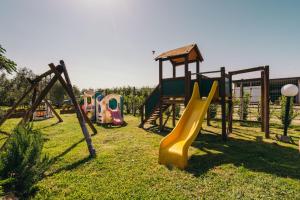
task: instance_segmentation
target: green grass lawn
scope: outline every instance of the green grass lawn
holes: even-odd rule
[[[185,170],[171,169],[158,164],[158,150],[160,141],[167,132],[157,134],[155,128],[147,130],[138,128],[139,119],[131,116],[126,116],[127,126],[120,128],[104,128],[97,125],[98,133],[92,137],[97,153],[97,158],[90,158],[86,145],[75,115],[63,115],[64,123],[56,124],[55,118],[34,123],[35,128],[41,130],[46,140],[44,150],[55,162],[46,173],[46,177],[38,183],[39,190],[34,198],[39,199],[300,199],[300,156],[297,145],[281,143],[272,139],[260,141],[256,136],[263,136],[258,127],[242,127],[235,123],[234,132],[226,143],[221,140],[219,123],[213,121],[213,126],[209,127],[203,124],[204,129],[190,149],[189,167]],[[11,119],[6,122],[2,130],[9,131],[19,120]],[[298,144],[300,134],[296,131],[291,131],[294,139]],[[271,128],[272,133],[281,133],[279,129]]]

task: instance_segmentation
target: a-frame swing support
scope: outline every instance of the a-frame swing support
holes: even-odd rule
[[[50,70],[37,77],[37,78],[30,81],[32,83],[30,87],[14,105],[11,110],[9,110],[0,122],[0,126],[6,121],[28,94],[37,87],[38,84],[41,79],[53,73],[55,74],[54,76],[46,86],[40,93],[37,97],[33,96],[32,101],[32,105],[25,113],[23,118],[20,123],[23,123],[29,121],[32,115],[38,106],[41,102],[46,96],[57,80],[59,80],[62,85],[71,99],[74,105],[77,115],[78,120],[80,125],[87,144],[90,155],[93,157],[97,154],[93,146],[91,138],[85,123],[87,122],[90,127],[95,134],[97,131],[93,125],[84,112],[82,112],[73,92],[72,86],[65,64],[61,59],[60,64],[61,65],[55,66],[53,63],[49,64]],[[6,141],[2,146],[0,150],[4,148]],[[55,111],[50,104],[50,109]],[[65,80],[61,75],[63,72]],[[53,113],[57,116],[60,116],[55,112]],[[62,120],[60,117],[58,117],[59,121]],[[36,90],[33,94],[36,95]],[[47,105],[50,102],[46,102]]]

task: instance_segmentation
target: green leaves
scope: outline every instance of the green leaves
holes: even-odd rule
[[[280,103],[281,111],[279,115],[276,116],[281,120],[282,125],[286,124],[285,123],[285,115],[286,111],[285,108],[286,110],[287,97],[283,96],[281,96],[280,99]],[[291,98],[290,99],[290,109],[288,115],[289,116],[288,121],[288,127],[291,124],[292,120],[296,118],[299,114],[299,113],[294,111],[294,104],[293,100],[295,99]]]
[[[34,184],[42,178],[43,174],[49,165],[50,161],[47,156],[42,156],[43,140],[40,132],[33,130],[31,124],[17,126],[13,131],[12,136],[8,139],[5,150],[1,153],[0,158],[0,175],[1,179],[10,179],[11,181],[4,185],[5,192],[12,192],[19,197],[27,197],[31,195],[34,190]]]
[[[13,61],[5,57],[4,55],[6,51],[0,44],[0,71],[4,70],[8,73],[11,74],[11,73],[16,71],[16,63]]]

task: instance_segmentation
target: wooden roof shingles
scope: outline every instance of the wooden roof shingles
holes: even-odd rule
[[[175,65],[175,66],[184,64],[185,58],[185,56],[188,56],[188,61],[189,63],[197,61],[203,62],[203,58],[198,48],[197,44],[193,44],[182,47],[178,48],[165,52],[161,54],[155,58],[156,61],[161,59],[164,60],[170,60],[173,65]]]

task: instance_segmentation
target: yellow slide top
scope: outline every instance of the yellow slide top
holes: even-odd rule
[[[194,83],[193,93],[191,98],[189,102],[177,124],[170,134],[163,138],[160,144],[159,155],[159,163],[161,164],[175,166],[183,170],[187,165],[188,157],[188,150],[190,146],[197,136],[200,131],[205,115],[216,91],[218,86],[218,82],[214,81],[209,94],[207,98],[201,98],[199,92],[199,88],[198,83]]]

